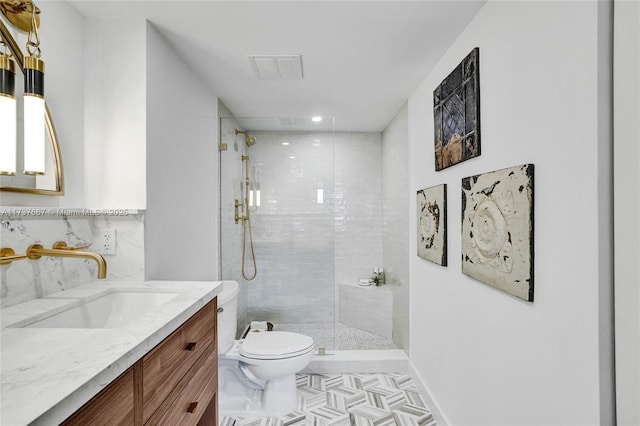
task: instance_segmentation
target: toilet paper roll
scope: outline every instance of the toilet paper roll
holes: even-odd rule
[[[267,331],[268,327],[267,326],[267,322],[265,321],[251,321],[251,323],[250,327],[251,331]]]

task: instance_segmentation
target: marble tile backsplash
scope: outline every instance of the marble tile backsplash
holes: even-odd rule
[[[118,211],[122,216],[112,216],[99,214],[81,209],[76,210],[68,209],[63,213],[56,209],[10,208],[3,207],[0,212],[0,246],[13,248],[17,254],[25,253],[28,246],[37,243],[48,249],[57,241],[64,241],[71,246],[90,245],[87,251],[98,252],[97,237],[100,230],[104,228],[115,228],[117,237],[116,255],[104,255],[107,265],[107,279],[113,281],[144,280],[144,214],[138,211]],[[91,260],[43,256],[37,260],[26,259],[0,266],[0,306],[6,307],[78,286],[96,280],[97,264]]]

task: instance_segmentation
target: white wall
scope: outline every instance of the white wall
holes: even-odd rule
[[[85,23],[85,127],[85,205],[92,208],[120,208],[145,209],[146,189],[145,153],[146,141],[146,83],[147,73],[145,56],[146,48],[146,25],[143,19],[106,19],[86,18]]]
[[[215,280],[218,276],[218,123],[217,98],[194,71],[187,67],[173,49],[151,24],[146,25],[146,93],[146,137],[147,209],[145,231],[146,273],[147,279]]]
[[[408,132],[408,107],[406,104],[383,131],[382,138],[382,187],[383,209],[383,260],[386,276],[386,283],[393,292],[393,339],[395,344],[404,349],[408,354],[410,345],[409,332],[409,263],[410,255],[409,248],[410,230],[408,209],[410,193],[407,187],[409,181]]]
[[[600,399],[606,400],[611,371],[600,367],[608,363],[600,358],[599,349],[608,345],[606,309],[600,306],[600,290],[610,284],[599,279],[600,270],[607,270],[606,255],[599,250],[600,232],[606,227],[599,211],[600,180],[606,190],[609,171],[598,158],[600,148],[610,142],[600,136],[602,113],[597,104],[610,102],[598,90],[598,79],[610,76],[597,74],[600,61],[598,2],[487,2],[409,100],[409,148],[412,191],[442,183],[448,183],[449,267],[442,268],[416,257],[416,239],[410,237],[411,323],[411,362],[449,424],[485,425],[610,424],[613,412]],[[535,163],[535,303],[526,303],[461,274],[461,210],[460,183],[463,177],[526,163]],[[433,164],[433,90],[475,46],[480,47],[480,71],[482,156],[436,173]],[[411,232],[415,232],[415,198],[411,199],[410,213]],[[605,325],[602,336],[598,327]]]
[[[84,34],[83,17],[66,2],[38,2],[42,11],[40,31],[42,58],[45,62],[45,94],[58,134],[63,161],[65,182],[65,196],[46,196],[4,192],[0,192],[0,204],[12,206],[45,206],[80,207],[84,205],[84,169],[83,165],[84,143],[84,84]],[[27,34],[17,30],[12,30],[13,36],[24,52],[27,38]],[[18,74],[16,80],[17,84],[22,84],[22,76]],[[14,28],[1,16],[9,29]]]
[[[614,64],[614,119],[615,151],[614,155],[615,185],[615,250],[616,364],[617,425],[640,425],[640,291],[638,287],[640,280],[640,227],[637,220],[640,215],[640,173],[638,167],[640,163],[640,129],[638,125],[640,120],[640,2],[615,1]]]

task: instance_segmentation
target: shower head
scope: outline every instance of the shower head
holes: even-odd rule
[[[245,135],[246,140],[245,141],[247,147],[249,147],[253,145],[257,142],[257,139],[256,138],[249,135],[247,131],[235,129],[235,133],[236,135],[241,134]]]

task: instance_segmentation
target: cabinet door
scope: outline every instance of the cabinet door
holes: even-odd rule
[[[133,369],[131,368],[114,381],[63,423],[63,425],[77,425],[81,426],[102,424],[105,425],[134,425],[134,392]]]

